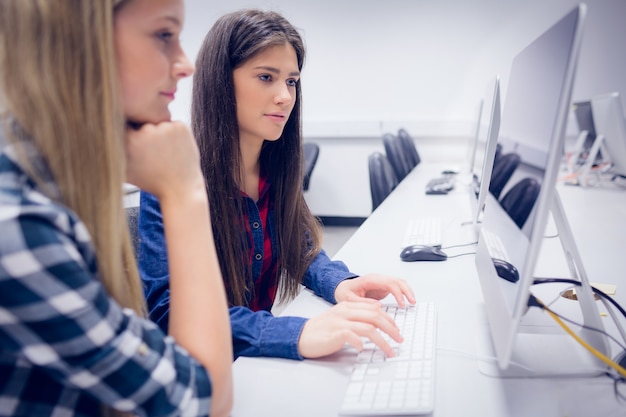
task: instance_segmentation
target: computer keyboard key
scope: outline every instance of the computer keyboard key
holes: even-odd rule
[[[370,342],[366,343],[362,352],[357,355],[349,384],[345,392],[339,415],[379,416],[392,415],[415,415],[432,413],[434,406],[435,351],[435,333],[436,325],[434,302],[422,302],[415,305],[402,308],[397,306],[385,306],[387,313],[393,317],[400,329],[405,341],[397,346],[398,355],[394,357],[386,357],[378,347]]]
[[[419,217],[410,219],[407,224],[402,242],[401,249],[415,245],[441,247],[442,243],[442,218],[434,216],[432,217]]]

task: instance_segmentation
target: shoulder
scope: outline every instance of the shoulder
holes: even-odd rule
[[[33,257],[44,257],[48,258],[59,249],[66,253],[69,258],[82,258],[87,264],[94,263],[91,239],[84,225],[73,211],[61,204],[51,199],[36,187],[33,181],[24,172],[17,163],[4,153],[0,153],[0,227],[3,237],[0,247],[0,256],[6,261],[7,257],[17,259],[28,256]]]

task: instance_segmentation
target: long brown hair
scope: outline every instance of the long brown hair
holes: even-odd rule
[[[199,144],[202,168],[207,182],[215,240],[230,305],[244,305],[246,291],[252,291],[246,280],[250,275],[250,263],[245,229],[241,222],[245,210],[238,183],[241,161],[233,75],[234,70],[270,46],[290,43],[296,51],[299,70],[303,67],[305,56],[304,44],[297,30],[282,16],[275,12],[250,9],[235,12],[222,16],[206,35],[197,58],[193,86],[193,96],[191,116],[193,132]],[[296,86],[296,101],[289,119],[279,140],[263,144],[260,157],[261,166],[267,171],[272,188],[276,228],[279,269],[280,297],[285,300],[295,297],[309,264],[320,251],[321,229],[318,221],[311,213],[303,196],[303,159],[301,129],[301,86],[299,80]]]
[[[10,118],[18,127],[18,134],[6,132],[18,151],[25,136],[32,141],[46,161],[60,191],[60,202],[73,210],[85,224],[94,242],[100,278],[110,295],[124,307],[129,307],[143,315],[145,311],[142,291],[130,240],[123,204],[122,186],[125,176],[124,126],[113,39],[114,10],[128,0],[71,1],[67,0],[1,0],[0,6],[0,100],[3,120]],[[40,185],[44,186],[39,176],[22,156],[24,166]]]

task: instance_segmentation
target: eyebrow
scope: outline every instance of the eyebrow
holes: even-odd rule
[[[280,74],[280,70],[276,68],[268,66],[258,66],[253,69],[260,69],[277,74]],[[298,71],[293,71],[295,72],[291,72],[287,75],[292,76],[300,76],[300,72]]]
[[[172,15],[165,15],[167,16],[163,16],[158,19],[160,21],[166,21],[178,26],[182,26],[181,20],[177,17]]]

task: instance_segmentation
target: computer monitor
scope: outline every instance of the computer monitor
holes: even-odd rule
[[[547,303],[555,299],[554,289],[550,284],[533,287],[535,269],[549,213],[552,211],[572,276],[580,280],[581,286],[576,289],[586,325],[602,329],[602,324],[561,205],[555,185],[563,148],[566,122],[570,107],[571,93],[587,7],[581,3],[520,52],[513,61],[503,108],[499,140],[503,153],[518,152],[522,161],[509,181],[508,187],[526,177],[535,178],[540,185],[540,191],[534,202],[530,216],[522,229],[518,226],[491,193],[487,195],[475,261],[483,295],[488,328],[482,346],[497,358],[497,367],[488,362],[480,362],[480,368],[484,373],[505,377],[527,377],[600,374],[602,369],[597,360],[561,329],[537,308],[528,309],[531,294]],[[519,278],[516,282],[507,281],[498,275],[493,259],[503,259],[518,270]],[[603,353],[608,349],[608,341],[601,335],[585,331],[585,339]],[[542,299],[548,290],[550,299]]]
[[[610,171],[620,176],[626,177],[626,125],[620,96],[618,92],[614,92],[593,97],[591,101],[591,106],[593,110],[594,123],[597,131],[596,142],[590,152],[590,156],[597,151],[604,150],[602,154],[604,161],[612,163]]]
[[[477,121],[476,126],[476,131],[471,143],[469,150],[468,156],[468,160],[467,173],[472,174],[474,168],[476,155],[479,142],[479,139],[481,132],[482,116],[483,112],[484,100],[485,99],[481,98],[479,105]]]
[[[474,156],[472,162],[472,186],[473,190],[470,193],[470,199],[473,215],[473,224],[475,225],[479,223],[485,200],[489,190],[489,185],[492,171],[500,125],[501,114],[500,93],[499,76],[495,76],[488,84],[483,104],[482,113]]]
[[[585,136],[581,138],[581,143],[576,145],[578,149],[574,150],[580,155],[582,160],[585,160],[593,144],[596,137],[596,132],[592,112],[591,100],[581,101],[573,103],[572,108],[580,132],[586,132]]]

